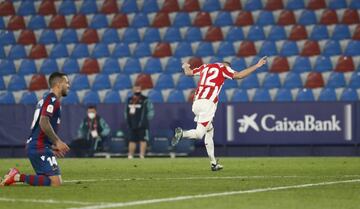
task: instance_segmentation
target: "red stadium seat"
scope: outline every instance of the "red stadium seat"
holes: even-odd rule
[[[321,16],[320,20],[320,24],[330,25],[331,24],[336,24],[338,23],[338,19],[337,14],[335,10],[324,10]]]
[[[110,27],[115,28],[122,28],[127,27],[129,26],[129,22],[126,14],[119,13],[117,14],[113,17],[113,18],[111,22]]]
[[[103,13],[107,14],[118,13],[118,8],[116,0],[105,0],[105,1],[101,7],[100,12]]]
[[[80,72],[84,74],[90,74],[99,73],[100,71],[99,65],[96,59],[88,58],[86,58],[81,68]]]
[[[29,53],[29,58],[34,59],[46,58],[48,57],[46,49],[44,45],[38,44],[37,45],[33,45]]]
[[[200,10],[200,6],[198,0],[185,0],[182,10],[186,12],[200,11],[198,10]]]
[[[17,41],[18,44],[28,45],[31,44],[36,44],[36,40],[35,35],[32,30],[22,30]]]
[[[342,24],[356,24],[360,22],[359,14],[358,14],[357,10],[351,9],[346,9],[344,12],[343,17],[341,21]]]
[[[166,12],[168,13],[172,12],[176,12],[180,10],[177,0],[165,0],[165,1],[160,11],[162,12]]]
[[[43,0],[40,5],[38,11],[39,14],[42,15],[49,15],[53,14],[53,15],[57,14],[57,13],[54,2],[53,0]]]
[[[89,28],[85,30],[80,40],[81,43],[92,44],[90,43],[95,43],[99,42],[99,38],[96,30],[95,29],[91,29]]]
[[[296,24],[296,19],[294,14],[293,11],[289,10],[282,10],[279,16],[277,24],[282,25],[292,25]]]
[[[135,81],[135,85],[140,85],[142,89],[150,89],[154,87],[151,76],[148,74],[139,74],[136,79]]]
[[[48,27],[52,29],[56,29],[67,28],[67,26],[65,18],[63,15],[56,15],[52,17],[49,23]]]
[[[48,84],[45,75],[41,74],[36,74],[32,76],[29,84],[29,88],[27,88],[31,91],[35,91],[44,89],[48,89]]]
[[[24,29],[26,28],[24,20],[25,19],[21,16],[11,16],[8,23],[7,28],[9,30],[15,30]]]
[[[205,36],[204,40],[207,41],[212,41],[210,42],[219,41],[223,40],[223,36],[222,31],[220,27],[210,26],[212,27],[209,27],[205,35]]]
[[[326,5],[325,0],[309,0],[308,2],[307,9],[315,10],[323,8],[326,8]]]
[[[317,41],[310,40],[306,40],[303,47],[302,51],[300,53],[301,56],[311,56],[318,55],[322,52],[320,52],[320,48]]]
[[[305,88],[319,88],[324,87],[324,81],[321,73],[317,72],[310,72],[307,77],[305,84]]]
[[[195,68],[200,67],[203,63],[202,59],[199,57],[193,57],[189,59],[188,62],[190,64],[190,68],[193,68],[191,69]]]
[[[359,23],[356,27],[352,37],[352,39],[356,40],[360,40],[360,25]]]
[[[197,27],[209,26],[213,25],[212,24],[211,18],[209,13],[205,12],[198,12],[195,17],[194,22],[193,20],[193,25]]]
[[[269,71],[275,73],[288,72],[290,68],[289,65],[289,64],[286,57],[275,57],[269,69]]]
[[[240,45],[238,50],[237,55],[241,57],[242,56],[253,56],[257,54],[255,46],[253,42],[249,41],[242,41]]]
[[[11,1],[2,1],[0,4],[0,16],[16,15],[15,14],[15,10]]]
[[[153,55],[155,57],[163,57],[172,56],[172,54],[171,47],[169,43],[164,42],[162,43],[157,43],[157,44],[154,50]]]
[[[350,72],[355,70],[355,66],[353,60],[351,56],[340,56],[338,59],[336,66],[334,70],[337,72]]]
[[[224,5],[223,10],[227,11],[231,11],[240,10],[242,9],[241,1],[239,0],[226,0],[225,4]]]
[[[169,18],[168,13],[164,12],[159,12],[155,15],[152,25],[152,27],[156,27],[158,28],[163,27],[167,27],[171,25],[170,19]]]
[[[254,23],[252,15],[252,13],[248,11],[240,11],[238,14],[234,23],[235,25],[240,26],[253,25]]]
[[[267,10],[277,10],[282,9],[284,8],[283,1],[281,0],[268,0],[264,8]]]
[[[70,23],[69,27],[72,28],[76,29],[77,28],[87,28],[88,26],[87,19],[85,15],[81,14],[78,14],[74,15]]]
[[[300,40],[307,39],[308,35],[307,34],[306,28],[302,25],[297,25],[293,26],[290,32],[289,38],[287,39],[292,40]]]

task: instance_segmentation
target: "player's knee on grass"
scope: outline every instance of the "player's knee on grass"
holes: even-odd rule
[[[51,186],[60,186],[62,184],[62,180],[61,176],[49,176],[49,177],[51,181]]]

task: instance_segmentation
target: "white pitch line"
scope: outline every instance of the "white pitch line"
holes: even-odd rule
[[[87,205],[100,204],[98,205],[104,204],[108,204],[110,203],[106,203],[100,202],[102,203],[93,202],[89,202],[71,201],[65,201],[49,199],[45,200],[37,199],[28,199],[14,198],[10,198],[0,197],[0,202],[19,202],[36,203],[54,204],[72,204],[83,205]]]
[[[234,191],[228,192],[215,193],[195,195],[181,196],[166,198],[155,199],[143,200],[127,202],[121,202],[102,205],[97,205],[89,206],[74,208],[67,208],[70,209],[97,209],[114,208],[130,206],[152,204],[156,203],[171,202],[184,200],[188,200],[204,198],[224,196],[243,194],[247,194],[265,192],[282,190],[293,189],[312,187],[338,184],[349,183],[360,182],[360,179],[355,179],[351,180],[338,181],[326,182],[322,182],[318,183],[306,184],[295,185],[275,187],[263,188],[247,190]]]

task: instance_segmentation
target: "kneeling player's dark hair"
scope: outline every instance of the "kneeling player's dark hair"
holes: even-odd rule
[[[62,76],[66,76],[66,74],[59,72],[55,72],[51,74],[49,78],[49,86],[52,87],[64,77]]]

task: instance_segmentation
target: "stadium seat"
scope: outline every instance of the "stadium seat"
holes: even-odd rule
[[[203,40],[202,33],[199,27],[189,27],[186,32],[184,36],[184,40],[191,42],[197,41],[201,41]]]
[[[300,15],[297,21],[298,24],[305,25],[312,25],[317,24],[317,21],[316,16],[314,11],[308,10],[303,10]]]
[[[110,89],[111,88],[110,79],[109,81],[109,76],[105,74],[97,74],[95,77],[94,81],[91,88],[94,91],[102,90],[106,89]]]
[[[58,9],[58,13],[62,15],[66,15],[75,14],[77,12],[76,7],[74,1],[70,0],[65,0],[63,1],[62,1]]]
[[[136,1],[130,0],[124,0],[124,1],[121,6],[120,11],[124,13],[134,13],[139,11],[139,9],[138,9]]]
[[[66,97],[64,97],[61,101],[62,104],[77,104],[79,103],[79,99],[77,95],[74,91],[69,91]]]
[[[42,1],[39,6],[38,10],[38,14],[43,15],[53,15],[57,14],[57,10],[56,10],[54,1]]]
[[[45,59],[40,66],[39,72],[43,74],[46,74],[47,75],[52,73],[55,72],[59,71],[59,69],[55,59],[52,59],[48,58],[50,59]]]
[[[74,43],[78,43],[78,39],[76,31],[74,29],[66,28],[68,29],[64,29],[60,37],[59,42],[64,43],[62,44]]]
[[[168,27],[165,32],[163,37],[163,41],[168,42],[175,42],[182,41],[182,38],[180,33],[179,28],[175,27]]]
[[[171,103],[182,103],[186,101],[183,93],[181,90],[171,90],[168,97],[166,102]]]
[[[101,72],[105,74],[121,73],[120,72],[121,70],[117,59],[115,59],[108,57],[110,58],[106,58],[104,62],[102,67],[102,71]]]
[[[168,13],[173,12],[178,12],[180,9],[179,5],[177,1],[178,0],[166,0],[163,4],[161,8],[160,7],[160,11]]]
[[[217,56],[220,57],[235,56],[236,54],[233,43],[232,42],[222,41],[224,42],[220,42],[219,46],[216,53]]]
[[[35,91],[47,89],[49,88],[47,80],[45,76],[46,75],[40,74],[34,74],[31,78],[28,89],[31,91]]]
[[[154,87],[153,82],[151,76],[148,74],[144,74],[143,73],[139,74],[136,78],[134,86],[135,85],[140,85],[142,89],[150,89]]]
[[[45,29],[47,27],[44,16],[38,15],[32,15],[30,20],[29,21],[27,25],[27,28],[34,30],[39,29]]]
[[[197,12],[192,22],[192,25],[196,27],[200,27],[211,26],[212,24],[212,22],[210,14],[207,12],[200,11],[198,12]]]
[[[67,48],[65,44],[62,44],[61,43],[53,45],[53,47],[50,52],[49,55],[50,58],[60,58],[67,57],[69,56]]]
[[[87,105],[95,105],[101,103],[100,100],[98,93],[93,91],[90,91],[86,92],[82,101],[82,104]]]
[[[344,12],[343,17],[341,21],[342,24],[349,24],[347,25],[354,24],[358,24],[360,21],[359,15],[357,11],[358,10],[350,9],[346,9]]]
[[[87,28],[82,34],[80,40],[78,40],[82,43],[90,44],[99,42],[99,38],[96,30],[95,29]]]
[[[249,41],[242,41],[239,46],[237,53],[237,56],[242,56],[244,57],[249,56],[253,56],[257,54],[255,46],[253,42]]]
[[[15,99],[12,93],[13,92],[5,91],[0,91],[0,104],[15,104]]]
[[[51,18],[49,23],[48,24],[48,28],[53,29],[58,29],[67,28],[67,25],[65,17],[62,15],[53,15]]]
[[[349,39],[351,36],[349,28],[347,25],[340,24],[336,24],[332,34],[331,39],[336,40],[338,40]]]
[[[128,74],[139,73],[141,72],[141,67],[140,63],[138,59],[129,57],[128,59],[127,57],[123,70],[123,72]]]
[[[321,9],[326,7],[326,3],[325,0],[309,0],[307,3],[306,8],[313,10]]]
[[[87,28],[88,26],[88,22],[86,16],[83,14],[77,14],[73,16],[69,25],[69,28],[78,29],[83,28]]]
[[[26,48],[22,45],[12,45],[8,54],[8,58],[11,59],[18,59],[25,58],[27,57],[25,49]]]
[[[24,29],[26,28],[25,23],[23,16],[20,16],[14,15],[9,17],[11,18],[8,21],[7,27],[5,27],[9,30],[19,30]]]
[[[160,34],[158,29],[157,28],[153,28],[149,27],[150,28],[146,28],[142,41],[150,43],[156,42],[160,42],[161,40]]]
[[[299,89],[299,90],[296,97],[296,101],[315,101],[314,95],[311,89],[303,88],[305,89]]]
[[[0,16],[5,16],[14,15],[16,12],[14,8],[13,3],[10,1],[4,1],[0,3]]]
[[[108,23],[106,15],[102,14],[95,14],[92,18],[89,23],[89,27],[95,29],[105,28],[108,27]]]
[[[191,25],[191,20],[189,14],[185,12],[177,12],[173,18],[172,25],[174,27],[182,27],[191,26],[192,24]]]
[[[32,46],[29,53],[28,58],[35,59],[47,58],[48,56],[44,45],[38,44],[36,45],[32,45]]]
[[[144,73],[151,74],[156,73],[160,73],[164,70],[162,70],[162,66],[159,58],[157,58],[149,57],[146,61],[143,71]]]
[[[139,34],[137,30],[137,29],[129,27],[125,29],[124,34],[122,40],[123,42],[128,43],[139,42],[141,41],[140,38]]]
[[[191,46],[188,42],[180,42],[176,44],[176,47],[174,51],[173,49],[173,55],[176,57],[181,57],[192,56],[193,54]]]
[[[283,26],[273,25],[270,30],[270,31],[267,36],[267,38],[268,40],[273,41],[283,40],[287,39],[286,33],[284,28]]]
[[[35,35],[32,30],[24,29],[26,30],[21,30],[21,31],[18,38],[17,43],[20,44],[25,45],[36,44],[36,40]]]
[[[337,98],[335,90],[332,88],[323,88],[320,93],[319,96],[318,101],[337,101]]]
[[[307,40],[306,40],[301,51],[300,50],[300,55],[303,56],[311,56],[318,55],[322,52],[320,52],[320,48],[319,45],[317,41]]]
[[[220,91],[220,92],[218,96],[218,100],[220,103],[227,102],[228,101],[226,92],[224,91]]]
[[[22,59],[18,70],[18,74],[21,75],[35,74],[37,71],[37,70],[34,60],[30,59]]]
[[[22,104],[35,104],[39,101],[37,101],[37,97],[35,93],[33,92],[24,92],[21,97],[19,103]]]
[[[296,23],[296,19],[294,14],[293,11],[289,10],[282,10],[279,15],[278,19],[277,20],[277,24],[280,25],[284,25],[282,26],[289,25],[295,25]]]
[[[6,86],[5,88],[5,85],[4,81],[1,75],[0,77],[0,91],[5,90]]]
[[[188,12],[199,11],[200,9],[200,5],[198,1],[199,0],[185,0],[184,4],[182,8],[182,10]]]
[[[293,101],[293,99],[292,94],[290,89],[285,88],[281,88],[279,89],[278,89],[275,96],[274,101],[283,102],[289,102]]]
[[[129,22],[126,14],[118,13],[117,14],[116,13],[110,23],[110,27],[113,28],[124,28],[129,27]]]
[[[261,10],[263,8],[262,1],[260,0],[247,0],[243,5],[243,9],[249,11]]]
[[[345,49],[344,54],[344,55],[349,56],[356,56],[360,55],[360,41],[356,40],[350,40],[348,43],[348,44]]]
[[[219,1],[217,0],[205,0],[201,6],[201,10],[203,11],[210,12],[221,10],[221,6]]]
[[[90,87],[90,85],[88,80],[87,75],[81,74],[75,74],[71,81],[70,89],[74,91],[86,89],[89,89]]]
[[[101,42],[105,44],[117,43],[120,42],[120,39],[116,29],[110,28],[106,28],[101,39]]]
[[[38,43],[41,44],[54,44],[58,42],[56,34],[54,30],[48,29],[43,29],[41,33],[39,38],[38,39]]]
[[[150,152],[152,153],[168,155],[170,150],[169,144],[170,146],[169,140],[172,136],[172,132],[169,130],[163,129],[165,130],[157,130],[153,132],[152,131],[151,147],[150,145],[151,149]]]
[[[355,67],[353,60],[351,56],[340,56],[337,61],[337,63],[335,67],[335,71],[338,72],[345,72],[354,71]]]
[[[83,0],[79,10],[80,15],[81,14],[94,14],[98,12],[98,10],[96,2],[92,0]]]
[[[27,89],[26,83],[24,77],[19,75],[13,74],[12,76],[11,74],[10,80],[8,84],[7,89],[9,91],[16,91],[23,90]]]
[[[161,92],[157,90],[153,89],[151,89],[148,94],[148,98],[154,103],[162,103],[164,102]]]
[[[360,72],[356,72],[352,73],[348,86],[349,88],[353,88],[358,89],[360,88]]]
[[[334,10],[327,9],[323,11],[321,15],[319,23],[321,24],[328,25],[337,24],[339,22],[338,19],[337,14],[335,10]]]
[[[226,0],[222,6],[222,9],[226,11],[230,11],[241,10],[242,8],[242,3],[238,0]]]
[[[196,86],[193,78],[185,75],[181,75],[176,86],[176,89],[180,90],[189,89],[195,88]]]
[[[341,95],[340,100],[341,101],[358,101],[359,99],[359,97],[357,93],[356,89],[351,88],[347,88],[346,90],[345,88]]]
[[[149,13],[158,12],[159,10],[158,4],[156,0],[147,0],[149,1],[144,1],[143,6],[142,4],[141,12],[144,13]]]
[[[231,13],[229,12],[223,11],[219,11],[216,16],[213,24],[214,25],[218,27],[226,26],[230,26],[233,25],[233,21],[231,15]]]
[[[313,70],[312,69],[310,61],[308,57],[297,56],[294,61],[293,65],[289,67],[291,67],[293,72],[299,72],[297,73],[305,72]]]
[[[105,0],[100,8],[100,12],[106,14],[111,14],[118,13],[119,11],[117,4],[118,3],[114,0]]]
[[[223,35],[220,27],[209,26],[204,36],[204,40],[207,41],[211,42],[218,41],[222,41],[223,39]]]
[[[297,45],[295,41],[291,41],[285,40],[287,41],[284,41],[279,52],[279,55],[284,56],[290,56],[297,55],[299,54],[299,50]]]
[[[202,57],[209,56],[213,56],[214,54],[214,50],[212,44],[209,42],[198,42],[197,45],[197,47],[195,47],[195,51],[194,55],[197,56]]]
[[[133,52],[133,56],[139,58],[144,57],[148,57],[152,55],[152,53],[148,43],[140,42],[142,43],[137,43],[135,47]]]
[[[173,57],[169,57],[165,66],[165,73],[171,73],[169,74],[175,73],[182,72],[182,68],[181,65],[182,67],[181,59],[179,58]]]
[[[157,28],[167,27],[171,26],[171,23],[168,13],[163,12],[159,12],[158,14],[157,12],[153,20],[152,21],[151,26]]]
[[[264,26],[269,25],[275,25],[275,22],[273,14],[271,11],[261,10],[258,16],[256,23],[258,25]]]
[[[159,58],[164,57],[172,56],[172,52],[170,43],[164,42],[158,42],[155,46],[153,50],[153,52],[152,56],[155,57]]]
[[[238,88],[238,84],[237,80],[226,80],[224,83],[224,85],[222,87],[223,90],[222,91],[229,89]]]
[[[330,57],[326,56],[318,56],[315,61],[314,70],[314,71],[318,72],[322,72],[329,71],[333,69],[332,63],[330,59]]]
[[[308,38],[308,36],[305,26],[301,25],[296,25],[292,26],[290,30],[290,34],[288,35],[288,39],[291,40],[303,40]]]
[[[15,37],[12,31],[4,30],[0,30],[0,44],[4,45],[15,44],[16,42]]]
[[[289,64],[287,59],[285,58],[287,57],[282,57],[278,56],[280,57],[275,57],[272,61],[270,68],[269,67],[269,72],[276,73],[286,72],[290,70]]]
[[[123,74],[118,74],[115,80],[113,87],[114,90],[121,90],[128,89],[132,88],[132,83],[130,79],[129,75]]]
[[[246,90],[242,89],[235,89],[233,93],[232,97],[230,101],[233,102],[248,102],[249,100],[249,98]]]
[[[309,39],[316,40],[321,40],[328,39],[329,37],[328,31],[326,26],[324,25],[315,25],[312,29],[312,30],[310,34]]]
[[[345,78],[343,73],[336,72],[332,72],[329,77],[326,84],[326,87],[331,88],[336,88],[345,87],[346,85]]]
[[[255,88],[259,88],[259,82],[257,77],[256,74],[250,74],[250,75],[241,80],[240,87],[240,88],[247,89]]]
[[[283,85],[284,88],[292,89],[295,88],[302,88],[303,86],[301,78],[299,74],[298,73],[290,72],[286,75]]]
[[[315,72],[310,72],[307,77],[304,87],[307,88],[319,88],[324,87],[324,81],[321,73]]]
[[[267,102],[271,101],[271,97],[268,90],[266,89],[261,88],[257,88],[255,91],[254,95],[252,99],[253,102]]]
[[[232,26],[234,27],[230,27],[230,28],[225,36],[224,40],[229,41],[233,41],[244,40],[244,35],[241,27]]]
[[[121,99],[118,91],[107,91],[104,98],[103,103],[108,104],[117,104],[121,103]]]
[[[243,69],[247,68],[246,62],[245,62],[244,58],[238,57],[233,57],[231,61],[231,67],[236,70],[239,71]]]
[[[249,26],[254,24],[254,19],[253,21],[252,13],[248,11],[239,10],[238,14],[234,22],[234,25],[239,26]]]
[[[249,30],[247,35],[245,35],[247,39],[253,41],[264,40],[266,39],[265,34],[262,27],[261,26],[253,25],[254,26],[250,26]]]
[[[131,27],[137,28],[146,27],[150,26],[148,18],[146,14],[142,13],[135,13],[135,14],[131,23],[130,24]]]
[[[114,48],[111,54],[111,57],[117,58],[124,57],[130,57],[131,55],[130,50],[128,44],[120,42],[121,43],[117,43]]]
[[[275,43],[276,42],[270,41],[264,41],[262,44],[258,53],[259,56],[274,56],[278,54],[277,49]]]
[[[281,86],[281,84],[279,76],[277,73],[267,73],[265,77],[263,82],[262,87],[268,89],[276,88],[280,88]]]
[[[331,9],[335,9],[333,10],[340,9],[348,7],[347,6],[346,0],[330,0],[327,2],[327,6]]]
[[[80,72],[84,74],[91,74],[98,73],[100,72],[100,68],[98,63],[96,59],[88,58],[87,57],[84,61],[82,66],[81,67]]]
[[[342,54],[341,47],[338,41],[334,40],[327,40],[322,51],[322,54],[327,56],[338,55]]]
[[[61,71],[67,74],[73,74],[78,73],[80,72],[80,68],[76,59],[71,59],[69,58],[65,60],[63,65],[61,69],[63,70]]]
[[[91,52],[91,56],[92,58],[96,58],[109,57],[110,55],[110,53],[108,48],[106,44],[101,43],[97,43],[93,49],[92,54]]]
[[[154,88],[158,90],[169,89],[176,87],[174,86],[174,82],[172,76],[168,74],[160,74],[160,75],[157,80],[155,85]]]
[[[305,5],[303,0],[288,0],[286,3],[285,8],[291,10],[304,9],[305,7]]]

